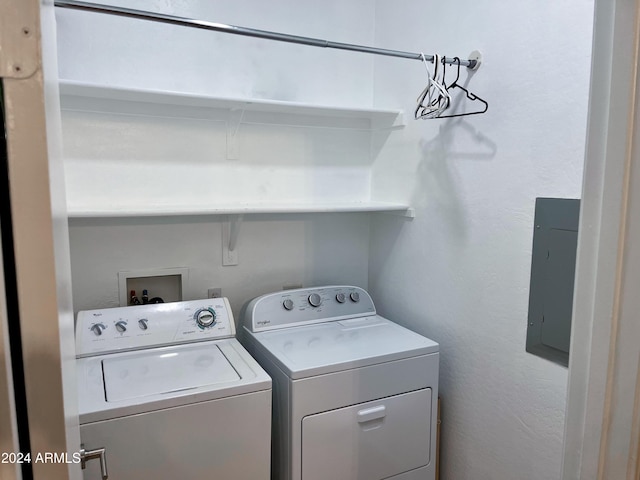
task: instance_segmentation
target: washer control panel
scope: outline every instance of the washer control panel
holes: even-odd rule
[[[376,315],[375,307],[371,298],[367,292],[359,287],[349,286],[327,286],[321,287],[291,290],[264,295],[251,301],[246,308],[243,323],[250,331],[255,332],[303,324],[317,323],[348,318]]]
[[[76,324],[76,347],[77,357],[82,357],[119,351],[231,337],[235,337],[235,326],[232,312],[226,297],[209,299],[159,304],[152,304],[84,311],[78,313]]]

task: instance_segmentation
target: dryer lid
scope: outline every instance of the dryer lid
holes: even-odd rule
[[[207,386],[236,381],[241,378],[217,345],[205,344],[197,344],[190,347],[178,349],[155,349],[127,354],[102,360],[105,396],[108,402],[114,402],[153,395],[182,391]]]
[[[433,341],[379,316],[365,317],[257,333],[252,335],[266,348],[290,378],[295,379],[318,375],[426,354],[438,352],[440,346]]]

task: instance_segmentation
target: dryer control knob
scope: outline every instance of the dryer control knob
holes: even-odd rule
[[[148,328],[148,319],[139,319],[138,322],[139,328],[142,330],[147,330]]]
[[[127,323],[124,321],[117,321],[115,325],[116,330],[120,333],[124,333],[127,329],[126,327]]]
[[[346,299],[346,297],[344,293],[338,293],[336,296],[336,301],[339,303],[345,303]]]
[[[359,302],[360,298],[359,294],[358,292],[354,292],[350,294],[350,299],[354,302]]]
[[[198,310],[195,315],[196,322],[199,327],[204,329],[210,327],[214,325],[216,320],[216,315],[214,310],[209,307],[209,308]]]
[[[283,306],[287,311],[293,310],[294,306],[294,302],[290,299],[285,299],[283,302]]]
[[[309,295],[308,300],[309,304],[313,306],[314,307],[319,307],[322,302],[321,296],[316,293],[312,293],[314,294]]]
[[[91,326],[91,328],[90,328],[96,336],[98,336],[102,335],[103,330],[106,328],[104,324],[99,323]]]

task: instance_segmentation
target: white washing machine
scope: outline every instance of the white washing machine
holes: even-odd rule
[[[96,310],[79,312],[76,325],[77,364],[81,442],[86,453],[97,461],[86,461],[85,480],[102,479],[106,473],[113,480],[167,479],[269,480],[270,474],[271,404],[271,379],[235,338],[235,327],[229,303],[225,298],[212,299]],[[99,459],[103,448],[107,463]],[[101,471],[101,462],[107,471]]]
[[[261,296],[251,301],[244,310],[242,342],[273,379],[274,399],[272,478],[276,480],[376,480],[383,479],[406,480],[434,480],[435,471],[439,344],[377,315],[372,299],[364,289],[350,286],[328,286],[284,291]]]

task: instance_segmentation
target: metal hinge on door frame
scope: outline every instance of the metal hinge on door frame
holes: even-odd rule
[[[39,24],[33,21],[40,18],[39,11],[40,3],[36,1],[12,0],[1,0],[0,5],[0,55],[0,77],[17,79],[30,77],[39,69],[38,40],[40,33]]]

